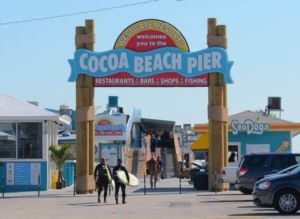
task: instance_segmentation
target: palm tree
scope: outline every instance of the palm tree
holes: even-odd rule
[[[68,158],[70,158],[71,154],[69,151],[69,150],[72,145],[70,144],[64,144],[60,145],[52,145],[48,148],[51,152],[51,158],[55,163],[58,169],[58,180],[56,183],[56,188],[62,188],[63,183],[63,179],[62,174],[63,165]]]

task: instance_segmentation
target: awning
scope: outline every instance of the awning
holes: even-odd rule
[[[174,121],[161,120],[153,119],[141,118],[141,120],[140,122],[144,132],[148,133],[152,133],[154,132],[159,135],[162,135],[164,131],[169,132],[173,130],[175,123]]]
[[[209,134],[207,131],[206,133],[202,133],[198,134],[199,138],[191,144],[191,150],[208,150],[209,148]]]

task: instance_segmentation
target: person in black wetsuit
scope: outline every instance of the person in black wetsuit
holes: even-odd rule
[[[125,166],[122,165],[122,160],[120,159],[118,159],[118,164],[113,169],[113,174],[115,182],[115,196],[116,204],[118,204],[118,197],[119,189],[121,186],[122,194],[122,203],[124,204],[126,203],[125,199],[126,195],[126,185],[120,181],[117,175],[117,171],[119,171],[120,170],[125,172],[128,184],[129,184],[130,180],[128,172]]]
[[[105,164],[105,159],[101,157],[100,162],[96,167],[94,171],[94,178],[96,182],[96,184],[98,188],[98,202],[101,202],[100,198],[101,192],[104,188],[104,203],[108,202],[106,201],[108,186],[112,178],[111,172],[109,167]]]
[[[154,133],[153,135],[152,133],[151,138],[150,145],[151,155],[154,156],[155,156],[155,154],[157,146],[158,141]]]
[[[158,167],[157,173],[158,177],[158,178],[163,179],[164,179],[163,170],[163,162],[160,157],[161,156],[157,156],[157,161],[159,166]]]

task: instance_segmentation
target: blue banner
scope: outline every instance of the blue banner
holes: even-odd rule
[[[71,67],[71,74],[68,81],[72,82],[76,81],[79,74],[86,74],[93,77],[101,77],[110,76],[120,72],[127,72],[137,78],[149,77],[158,74],[168,72],[176,72],[184,77],[189,78],[210,73],[214,73],[217,72],[223,74],[225,83],[233,83],[230,72],[233,62],[228,60],[228,56],[225,49],[218,47],[212,47],[199,51],[191,53],[186,52],[174,47],[166,47],[144,52],[136,52],[126,49],[116,49],[104,52],[94,52],[89,50],[83,49],[76,50],[74,54],[74,59],[68,60]]]

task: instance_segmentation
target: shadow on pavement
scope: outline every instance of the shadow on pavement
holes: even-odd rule
[[[95,202],[78,203],[68,204],[70,206],[77,206],[92,207],[102,207],[116,205],[116,204],[112,202],[110,203],[111,202],[105,203],[98,203],[95,199]]]
[[[251,200],[216,200],[212,201],[204,201],[200,203],[221,203],[219,202],[224,203],[233,203],[240,202],[238,203],[243,202],[254,202]]]
[[[227,216],[242,217],[250,217],[259,216],[260,218],[271,217],[269,216],[273,217],[271,216],[277,217],[275,216],[280,217],[285,216],[280,214],[275,210],[272,210],[275,212],[269,213],[255,213],[239,214],[231,214]],[[288,218],[292,217],[299,218],[300,214],[299,212],[298,214],[292,215],[288,215],[284,217],[290,217]]]
[[[236,193],[238,194],[233,193],[219,192],[218,193],[212,192],[208,193],[210,194],[204,193],[206,194],[199,194],[196,196],[227,196],[225,197],[232,196],[241,196],[241,195],[246,197],[250,197],[252,196],[248,196],[241,193]],[[209,191],[204,191],[207,192]]]
[[[146,188],[146,193],[168,193],[168,194],[172,193],[176,193],[176,194],[180,193],[180,189],[179,188],[169,187],[165,187],[161,188],[157,187],[158,188],[152,188],[154,189],[148,188]],[[183,193],[187,192],[192,193],[190,192],[194,192],[197,190],[190,188],[181,188],[181,192]],[[135,194],[136,193],[143,193],[145,192],[144,188],[141,188],[136,190],[131,192],[131,193]]]

